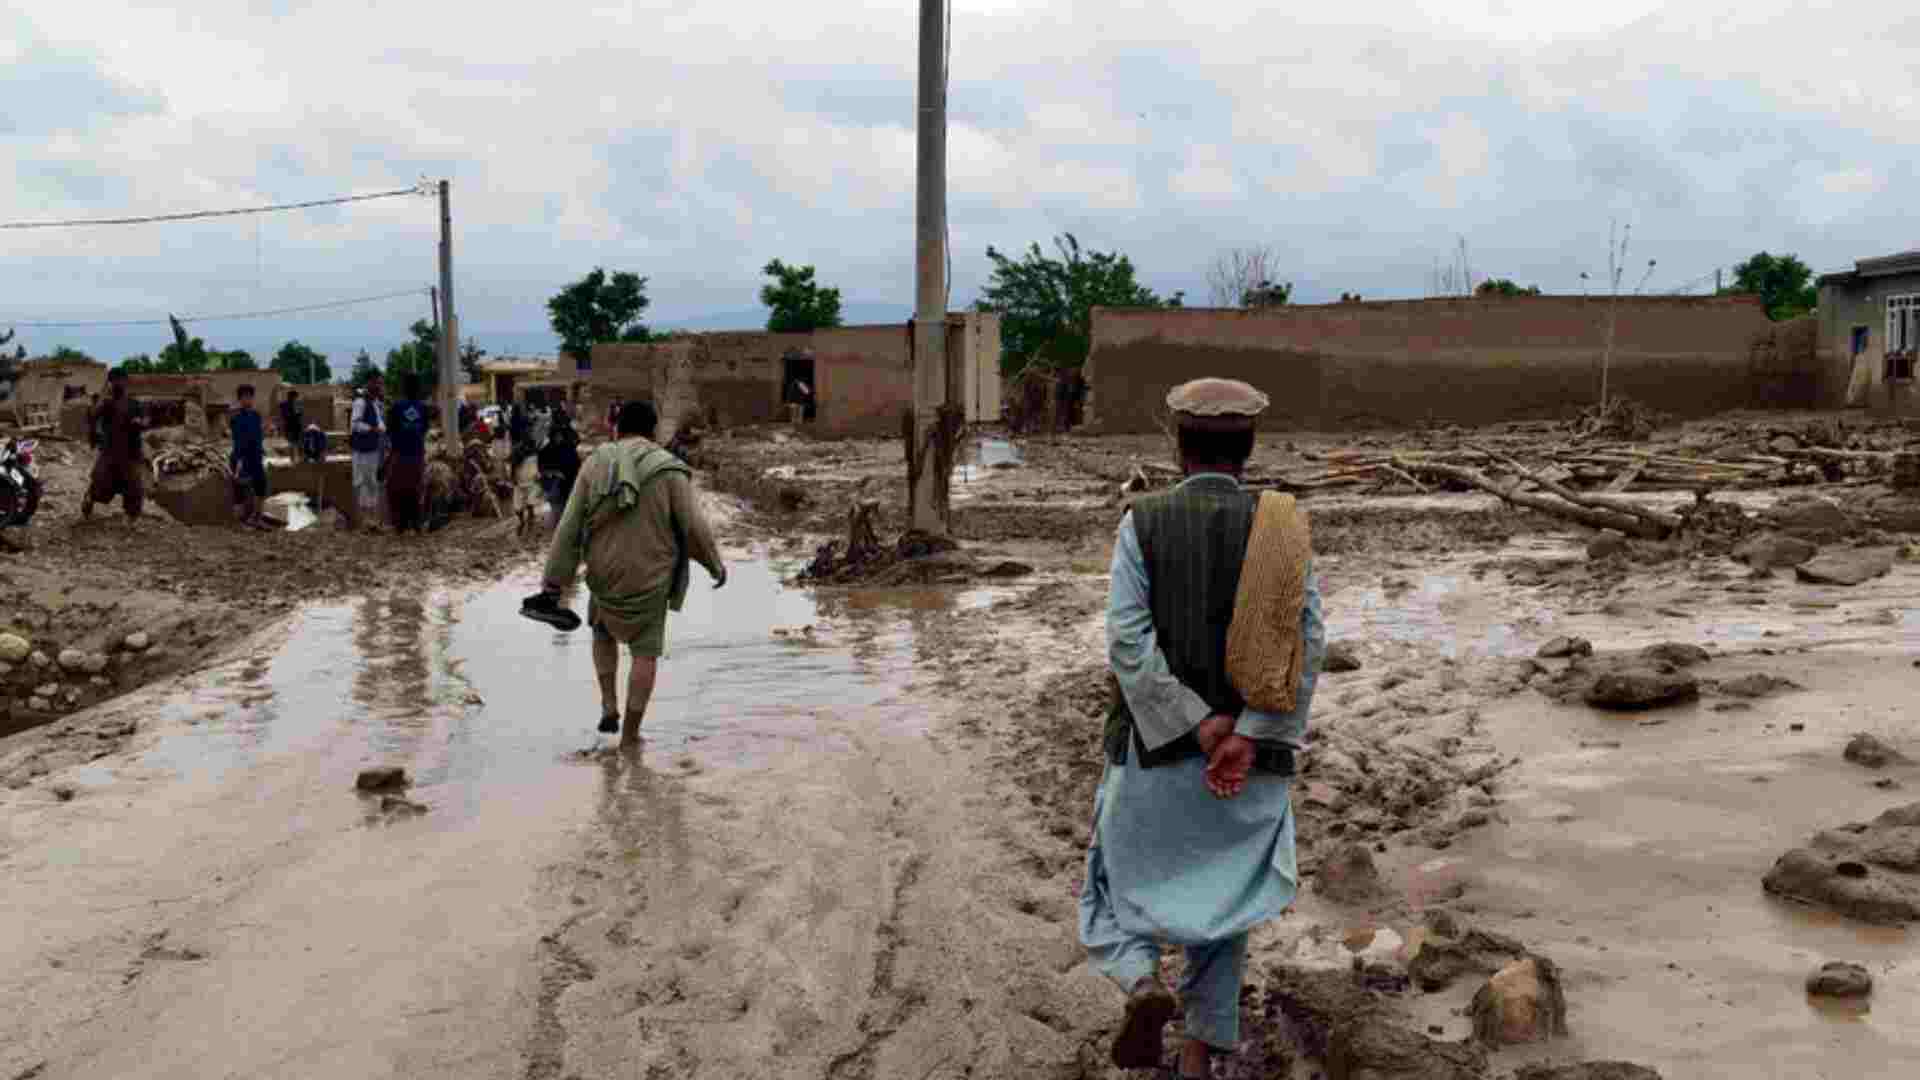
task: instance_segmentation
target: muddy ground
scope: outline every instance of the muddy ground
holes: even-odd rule
[[[0,1031],[0,1076],[204,1075],[199,1031],[242,1031],[217,1064],[244,1075],[1120,1077],[1104,1061],[1120,998],[1082,965],[1073,922],[1108,690],[1100,631],[1112,537],[1133,465],[1168,461],[1162,438],[1037,438],[970,451],[953,485],[956,552],[884,567],[868,584],[786,588],[863,497],[877,500],[883,541],[902,527],[899,449],[888,442],[813,442],[779,429],[709,438],[699,455],[740,578],[680,616],[645,759],[604,754],[580,721],[593,713],[582,640],[529,636],[510,606],[530,585],[529,553],[482,522],[425,541],[74,523],[57,501],[34,550],[4,568],[61,594],[49,631],[102,650],[148,619],[193,653],[112,688],[147,687],[0,743],[17,785],[7,798],[11,976],[0,999],[30,1006]],[[1909,560],[1911,502],[1872,481],[1730,494],[1742,535],[1767,532],[1769,514],[1832,553],[1887,552],[1892,570],[1856,586],[1818,584],[1730,559],[1731,542],[1632,544],[1590,557],[1591,531],[1475,493],[1347,490],[1307,498],[1331,634],[1357,666],[1323,676],[1296,796],[1304,887],[1294,912],[1256,935],[1241,1047],[1216,1076],[1507,1076],[1528,1065],[1624,1059],[1672,1076],[1906,1075],[1920,1068],[1920,960],[1906,932],[1768,896],[1760,882],[1777,857],[1815,833],[1920,799],[1915,765],[1847,761],[1842,747],[1863,730],[1911,757],[1920,566]],[[1554,960],[1568,1001],[1566,1035],[1534,1046],[1478,1048],[1468,1011],[1507,948]],[[1524,445],[1551,432],[1519,425],[1491,431],[1263,435],[1254,471],[1278,472],[1354,446]],[[1661,666],[1693,687],[1670,706],[1624,713],[1584,703],[1599,674]],[[427,812],[416,820],[348,793],[358,766],[405,761]],[[1778,418],[1733,417],[1656,432],[1654,445],[1693,451],[1772,437]],[[1802,980],[1826,960],[1859,962],[1877,979],[1868,1008],[1808,998]],[[149,607],[69,616],[67,596],[131,581]],[[1539,658],[1540,646],[1562,635],[1590,642],[1592,656]],[[1665,507],[1693,501],[1683,491],[1633,496]],[[1418,965],[1458,954],[1446,979]]]
[[[176,522],[149,496],[141,519],[128,521],[118,503],[96,508],[91,521],[80,519],[80,504],[94,456],[84,443],[42,436],[38,459],[45,495],[30,526],[7,530],[6,539],[25,550],[0,553],[0,633],[13,633],[52,663],[9,662],[0,676],[0,735],[43,725],[217,659],[247,637],[306,604],[406,581],[491,579],[538,547],[516,540],[511,523],[460,516],[446,529],[426,538],[350,532],[336,528],[336,514],[301,530],[264,532],[240,527],[189,526]],[[0,751],[0,786],[12,786],[58,765],[52,761],[21,760]],[[56,660],[67,649],[109,659],[103,670],[63,671]],[[128,649],[125,640],[136,633],[147,636],[144,648]]]

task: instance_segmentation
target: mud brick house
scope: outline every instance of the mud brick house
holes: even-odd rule
[[[1877,412],[1902,415],[1920,415],[1920,395],[1915,388],[1916,354],[1920,354],[1920,250],[1856,261],[1853,271],[1824,275],[1817,280],[1821,350],[1844,375],[1847,405],[1865,405]]]
[[[0,408],[0,415],[11,414],[12,421],[20,426],[59,424],[65,423],[64,404],[70,401],[85,402],[105,390],[108,370],[106,365],[94,360],[55,360],[48,357],[22,361],[17,367],[11,397]],[[71,437],[83,437],[85,426],[82,418],[76,431],[62,431]]]
[[[1334,428],[1357,424],[1475,424],[1514,419],[1565,417],[1598,402],[1610,297],[1536,296],[1499,298],[1469,297],[1288,306],[1264,309],[1094,309],[1088,378],[1087,430],[1137,433],[1161,430],[1164,396],[1173,385],[1200,374],[1243,379],[1270,395],[1272,424]],[[1608,374],[1608,390],[1684,418],[1767,403],[1753,374],[1757,341],[1774,333],[1756,296],[1622,296]]]
[[[671,429],[690,417],[720,427],[786,422],[790,388],[796,379],[813,389],[814,407],[807,429],[825,436],[898,434],[903,411],[912,404],[911,329],[909,323],[831,328],[805,333],[739,332],[702,333],[660,343],[599,345],[593,349],[590,366],[574,369],[585,383],[577,399],[582,416],[600,417],[613,398],[649,397],[661,408],[663,438],[671,438]],[[1000,419],[1000,322],[997,314],[969,312],[948,315],[949,400],[960,407],[967,422],[994,422]],[[562,374],[574,363],[563,359]]]

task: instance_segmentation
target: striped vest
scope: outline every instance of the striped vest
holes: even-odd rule
[[[1227,678],[1225,655],[1241,570],[1255,514],[1257,496],[1222,476],[1201,476],[1168,491],[1134,499],[1130,510],[1148,576],[1150,608],[1158,646],[1166,657],[1172,674],[1217,712],[1239,713],[1246,704]],[[1110,762],[1125,763],[1129,750],[1139,755],[1141,768],[1151,768],[1201,754],[1197,737],[1191,733],[1149,752],[1134,733],[1133,719],[1124,695],[1116,689],[1104,740]]]

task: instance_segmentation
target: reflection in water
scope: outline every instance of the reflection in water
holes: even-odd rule
[[[353,608],[353,639],[357,653],[351,699],[364,708],[367,718],[379,721],[372,733],[373,745],[381,751],[405,755],[415,749],[431,725],[432,681],[425,639],[428,631],[426,606],[416,597],[395,593],[384,597],[366,596]],[[444,656],[444,638],[439,648]]]
[[[671,780],[646,767],[643,748],[620,752],[609,748],[600,752],[601,782],[596,817],[609,834],[612,858],[624,865],[644,859],[653,865],[658,876],[670,881],[685,881],[694,860],[684,825],[682,801]]]

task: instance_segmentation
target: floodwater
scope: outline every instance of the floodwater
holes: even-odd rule
[[[578,867],[595,850],[619,869],[639,860],[687,888],[775,835],[769,825],[713,851],[702,829],[727,827],[742,811],[718,811],[746,785],[767,790],[748,810],[757,818],[793,800],[799,777],[819,788],[867,742],[924,740],[925,715],[901,697],[911,668],[955,594],[843,594],[824,612],[807,593],[784,588],[776,568],[758,558],[732,564],[729,584],[716,593],[699,573],[685,612],[674,617],[640,756],[614,755],[593,728],[599,713],[587,631],[564,635],[518,616],[518,601],[538,586],[530,572],[478,592],[394,592],[310,610],[227,664],[113,703],[150,733],[143,750],[77,771],[72,802],[20,798],[9,807],[0,896],[0,1076],[557,1076],[570,1032],[592,1028],[556,1015],[555,938],[585,913],[632,904],[582,893],[611,872]],[[357,770],[374,765],[404,765],[420,814],[354,792]],[[824,805],[885,818],[860,798],[823,791]],[[865,889],[861,858],[847,857],[849,880]],[[628,838],[624,852],[596,847],[607,836]],[[846,1023],[864,995],[849,986]],[[815,906],[837,886],[818,882]],[[581,1066],[592,1076],[632,1073]]]

